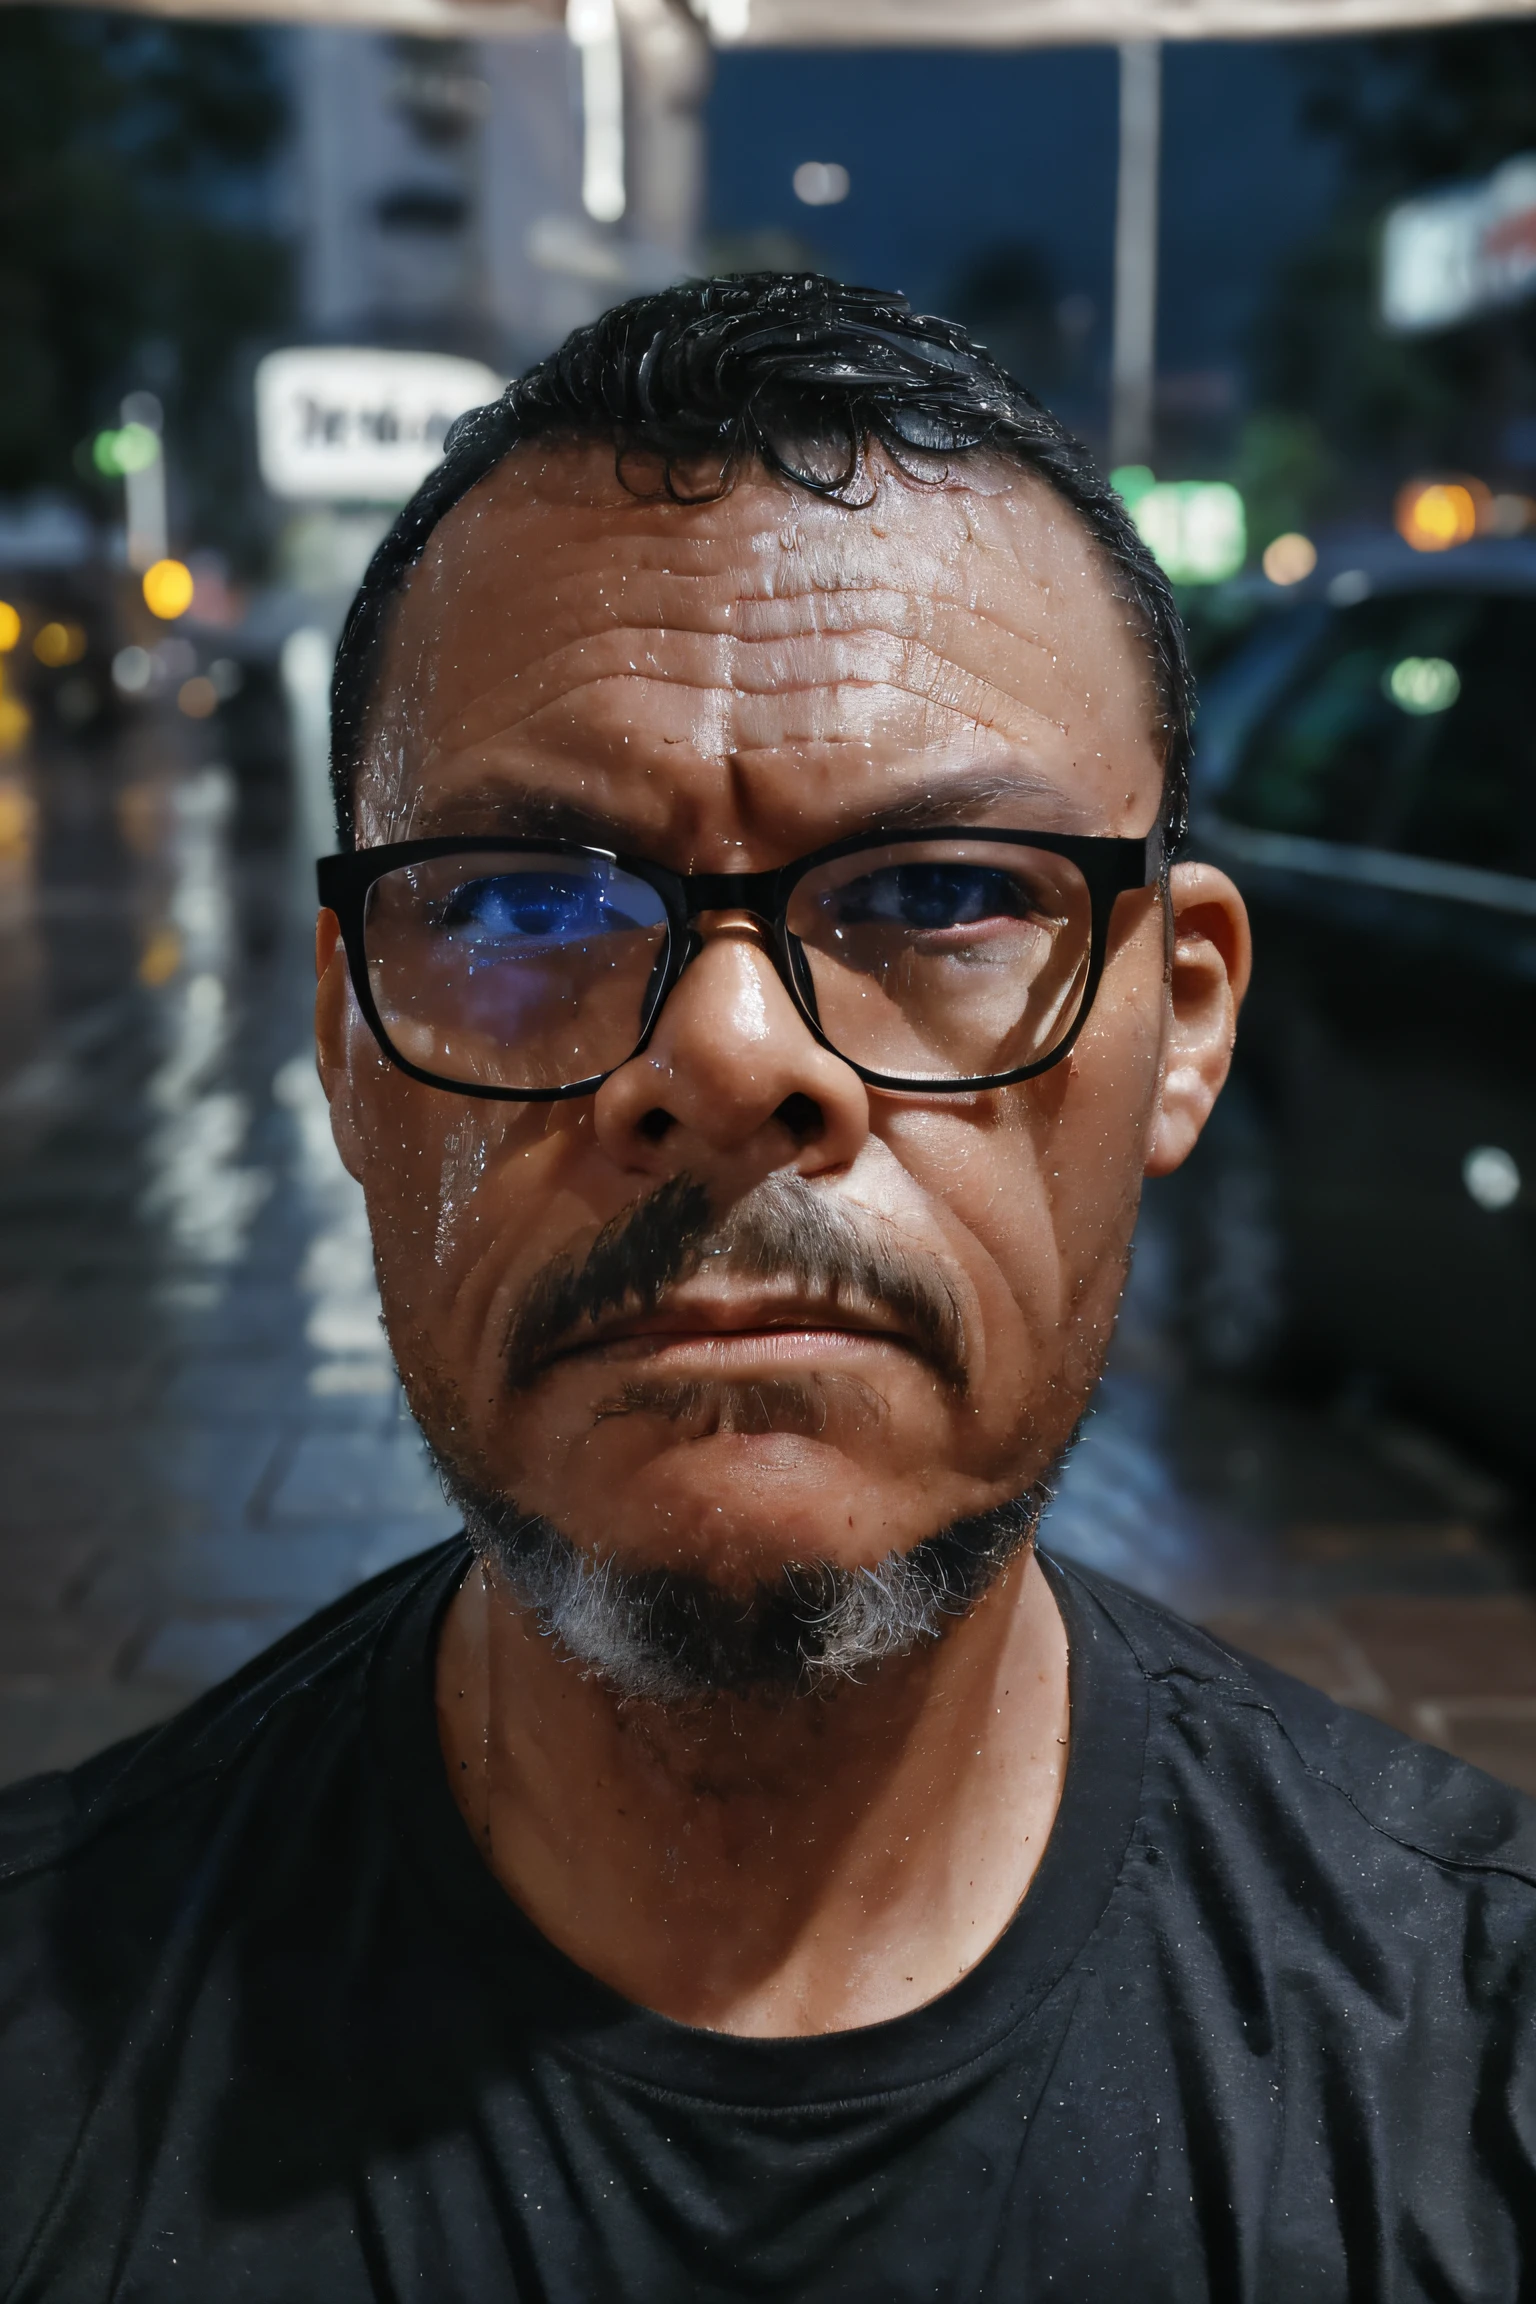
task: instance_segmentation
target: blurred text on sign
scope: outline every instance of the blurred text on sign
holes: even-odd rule
[[[444,354],[341,347],[278,350],[259,362],[255,383],[259,465],[271,494],[291,502],[404,504],[441,458],[446,430],[461,413],[500,397],[504,380],[481,362]]]
[[[1381,299],[1382,318],[1390,329],[1408,333],[1450,326],[1497,307],[1521,301],[1536,292],[1536,154],[1512,159],[1485,180],[1404,202],[1389,213],[1384,230]]]

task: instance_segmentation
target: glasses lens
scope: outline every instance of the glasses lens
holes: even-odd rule
[[[1092,911],[1088,885],[1075,864],[1051,851],[1013,844],[932,838],[868,849],[818,867],[796,885],[787,924],[801,945],[822,1029],[836,1050],[870,1070],[916,1084],[1001,1075],[1040,1062],[1061,1045],[1081,1015],[1091,955]]]
[[[372,883],[365,915],[364,943],[373,998],[389,1042],[405,1060],[446,1080],[524,1092],[567,1087],[611,1070],[628,1059],[641,1035],[669,939],[665,907],[652,886],[598,859],[489,851],[458,853],[399,868]]]

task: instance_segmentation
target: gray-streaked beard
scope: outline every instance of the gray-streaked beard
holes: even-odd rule
[[[1010,1562],[1030,1541],[1051,1491],[1048,1478],[991,1512],[962,1520],[871,1567],[851,1568],[824,1562],[794,1565],[746,1593],[726,1593],[701,1575],[671,1570],[634,1570],[586,1552],[544,1518],[520,1513],[511,1501],[479,1489],[440,1460],[444,1489],[464,1513],[467,1533],[478,1552],[564,1652],[623,1696],[673,1705],[710,1697],[803,1696],[826,1691],[939,1638],[948,1625],[969,1612]]]
[[[696,1572],[626,1569],[609,1555],[594,1554],[479,1481],[439,1439],[447,1430],[418,1382],[411,1400],[474,1546],[551,1638],[579,1664],[625,1696],[673,1704],[716,1696],[803,1695],[835,1686],[936,1639],[971,1608],[1032,1536],[1050,1489],[1050,1475],[993,1512],[963,1520],[872,1566],[852,1569],[824,1561],[794,1564],[747,1592],[730,1593]],[[509,1397],[526,1395],[587,1327],[613,1310],[653,1311],[670,1288],[712,1261],[741,1278],[790,1282],[831,1306],[881,1305],[899,1317],[902,1334],[952,1395],[964,1395],[967,1377],[963,1321],[949,1279],[937,1258],[913,1252],[891,1226],[792,1175],[772,1176],[718,1216],[702,1183],[680,1174],[622,1213],[576,1258],[557,1257],[530,1281],[509,1325],[503,1358]],[[869,1388],[826,1373],[746,1383],[674,1382],[633,1375],[597,1406],[597,1419],[645,1413],[703,1429],[820,1431],[834,1399],[840,1416],[866,1422],[884,1411]]]

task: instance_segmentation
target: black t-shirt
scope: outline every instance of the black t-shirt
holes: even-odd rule
[[[288,2304],[702,2304],[748,2298],[834,2304],[1145,2304],[1211,2298],[1226,2304],[1496,2303],[1536,2294],[1536,1807],[1468,1767],[1343,1710],[1094,1576],[1052,1567],[1070,1631],[1073,1740],[1061,1811],[1035,1882],[1009,1930],[954,1990],[904,2018],[828,2037],[754,2041],[695,2031],[628,2004],[560,1956],[495,1885],[454,1806],[436,1744],[431,1669],[437,1623],[469,1557],[455,1542],[355,1593],[161,1730],[0,1797],[0,2295],[10,2304]]]

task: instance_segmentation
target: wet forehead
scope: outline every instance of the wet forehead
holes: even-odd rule
[[[1010,469],[967,467],[963,484],[917,485],[886,470],[867,509],[832,504],[762,474],[748,474],[719,502],[690,508],[632,494],[616,482],[608,448],[520,450],[466,497],[438,528],[394,618],[382,697],[359,793],[360,834],[368,842],[440,830],[488,830],[532,790],[696,862],[745,848],[795,851],[954,778],[1019,777],[1037,827],[1142,832],[1154,817],[1160,784],[1146,648],[1078,520],[1044,485]]]

